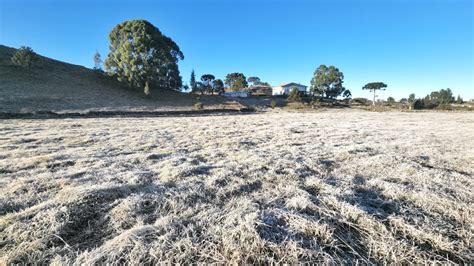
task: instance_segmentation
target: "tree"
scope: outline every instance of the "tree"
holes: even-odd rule
[[[231,74],[227,74],[224,83],[228,86],[230,90],[235,91],[239,90],[239,89],[248,87],[248,82],[247,84],[246,78],[243,73],[229,73]]]
[[[457,105],[458,104],[462,104],[464,102],[462,98],[461,98],[459,94],[456,100]]]
[[[399,101],[399,103],[406,104],[408,101],[408,99],[406,98],[401,98]]]
[[[195,87],[195,88],[194,92],[197,93],[199,92],[201,95],[204,94],[205,89],[206,91],[206,85],[205,87],[204,83],[200,82],[196,82]]]
[[[213,82],[215,78],[215,76],[211,74],[205,74],[201,76],[201,80],[205,88],[204,91],[205,91],[212,94],[213,88]]]
[[[408,98],[408,102],[412,104],[416,99],[415,98],[415,94],[413,93],[411,93]]]
[[[324,65],[320,65],[315,71],[311,83],[310,91],[313,96],[317,93],[327,98],[335,98],[343,93],[345,89],[342,85],[344,77],[342,72],[337,68],[333,66],[328,67]]]
[[[22,46],[15,52],[11,58],[11,62],[15,65],[20,66],[26,68],[31,67],[39,58],[37,54],[30,47]]]
[[[394,98],[390,96],[390,97],[387,98],[387,102],[391,104],[394,104],[395,103],[395,99]]]
[[[182,81],[177,64],[179,60],[183,60],[184,56],[175,42],[170,38],[162,34],[159,29],[154,26],[146,20],[130,20],[117,25],[109,34],[110,45],[109,46],[110,51],[105,62],[105,68],[110,75],[116,76],[119,81],[127,82],[131,86],[135,88],[142,88],[148,82],[149,86],[154,87],[172,89],[179,89],[182,85]]]
[[[297,87],[293,87],[290,92],[287,99],[289,103],[290,102],[299,102],[301,101],[301,97],[300,92]]]
[[[94,66],[93,69],[96,70],[102,70],[102,61],[100,53],[96,50],[96,51],[93,57]]]
[[[190,84],[191,90],[192,92],[196,92],[197,88],[196,85],[196,81],[194,69],[193,69],[191,73]]]
[[[216,79],[214,82],[214,92],[218,92],[216,93],[221,94],[224,92],[224,84],[222,80],[220,79]]]
[[[362,89],[365,90],[373,91],[373,105],[375,105],[375,101],[376,91],[379,90],[384,90],[387,86],[385,83],[381,82],[373,82],[365,85]]]
[[[252,83],[253,86],[261,84],[260,83],[260,78],[258,77],[250,77],[246,80],[250,83]]]
[[[352,98],[352,94],[351,94],[350,90],[345,90],[342,95],[345,99],[350,99]]]
[[[431,101],[432,102],[438,105],[441,104],[449,104],[454,102],[456,100],[455,99],[451,90],[451,89],[447,88],[449,89],[442,89],[438,91],[432,91],[429,97]]]

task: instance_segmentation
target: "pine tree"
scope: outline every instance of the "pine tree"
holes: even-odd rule
[[[93,69],[96,70],[102,70],[102,61],[100,53],[96,50],[96,51],[93,57],[94,65]]]
[[[192,92],[196,92],[197,91],[197,87],[195,73],[194,68],[191,73],[190,83],[191,89]]]

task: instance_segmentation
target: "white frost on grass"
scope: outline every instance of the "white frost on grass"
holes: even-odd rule
[[[469,113],[383,113],[331,111],[320,113],[275,112],[266,114],[233,116],[40,120],[3,120],[0,125],[0,258],[1,264],[20,263],[84,264],[101,263],[222,263],[301,262],[324,263],[465,263],[473,261],[474,204],[474,116]]]

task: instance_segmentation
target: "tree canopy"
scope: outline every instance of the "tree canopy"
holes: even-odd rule
[[[227,74],[224,82],[229,88],[230,90],[234,91],[239,90],[239,89],[248,87],[248,84],[245,75],[242,73],[229,73],[231,74]]]
[[[250,83],[255,86],[255,85],[259,85],[261,80],[259,79],[261,78],[253,76],[251,77],[250,77],[246,80]]]
[[[387,87],[387,86],[385,83],[381,82],[370,82],[372,83],[368,83],[361,88],[364,90],[374,91],[373,92],[373,105],[375,105],[375,100],[376,92],[377,90],[381,90]]]
[[[110,51],[105,61],[105,67],[108,73],[117,77],[118,80],[126,82],[133,87],[138,88],[143,88],[147,83],[152,87],[175,89],[179,89],[182,85],[182,81],[177,64],[179,60],[183,60],[184,56],[176,43],[170,38],[162,34],[159,29],[146,20],[130,20],[117,25],[110,33],[109,38],[110,43],[109,48]]]
[[[344,77],[342,72],[337,68],[333,66],[320,65],[315,71],[311,83],[310,91],[312,95],[319,94],[327,98],[335,98],[343,93],[345,89],[342,85]]]
[[[218,93],[219,94],[223,93],[224,91],[224,84],[222,80],[220,79],[216,79],[214,82],[214,91]]]

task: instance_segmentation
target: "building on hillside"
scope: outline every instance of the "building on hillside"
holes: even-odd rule
[[[256,96],[272,96],[272,91],[273,91],[271,86],[263,85],[255,85],[257,86],[252,86],[248,88],[248,92],[249,91],[251,95]]]
[[[306,94],[307,92],[307,86],[292,82],[293,83],[287,83],[272,87],[272,95],[288,95],[293,87],[295,87],[302,93]]]

